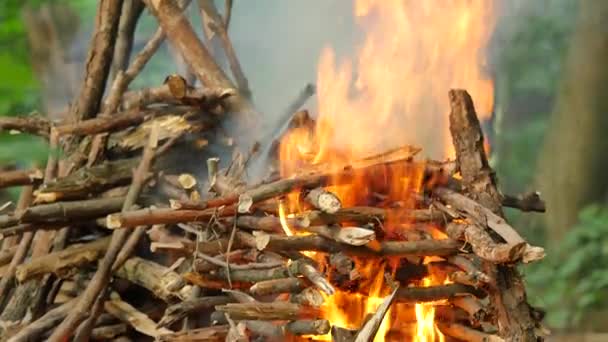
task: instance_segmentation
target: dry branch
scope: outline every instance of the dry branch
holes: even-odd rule
[[[45,333],[49,331],[64,319],[73,307],[77,299],[73,299],[64,303],[59,306],[48,311],[41,317],[29,324],[15,335],[11,337],[8,341],[13,342],[23,342],[39,340]]]
[[[397,292],[395,301],[401,303],[410,302],[426,302],[452,298],[459,295],[470,294],[479,297],[484,297],[487,295],[483,291],[467,285],[457,284],[450,284],[446,285],[440,285],[425,287],[400,287]]]
[[[193,341],[208,342],[224,342],[226,337],[228,333],[229,327],[228,325],[223,325],[219,326],[215,326],[183,331],[159,336],[158,339],[159,342],[189,342]]]
[[[355,338],[354,342],[362,342],[373,341],[375,338],[379,328],[388,310],[395,299],[399,288],[395,288],[389,296],[384,299],[383,303],[379,306],[377,310],[372,316],[364,325],[359,331]]]
[[[63,250],[46,255],[34,258],[19,266],[16,271],[16,278],[21,282],[39,275],[50,273],[60,276],[64,276],[74,268],[92,263],[102,257],[110,242],[110,238],[101,238],[89,243],[77,245],[73,245]]]
[[[497,215],[502,217],[501,198],[497,188],[493,172],[488,163],[483,146],[483,134],[471,98],[465,90],[450,90],[449,95],[451,109],[450,118],[450,128],[456,152],[457,160],[465,187],[471,198]],[[491,291],[490,296],[497,313],[497,318],[500,336],[507,340],[530,341],[537,341],[535,330],[536,322],[526,301],[525,289],[523,281],[515,268],[508,266],[487,267],[496,271],[496,288]]]
[[[155,338],[159,337],[161,335],[172,333],[172,331],[166,328],[158,328],[155,322],[150,319],[149,317],[132,306],[128,303],[123,301],[119,298],[114,298],[104,303],[104,307],[106,311],[120,320],[130,325],[137,331],[145,335]]]
[[[166,33],[168,38],[176,49],[180,51],[185,60],[203,85],[209,88],[220,88],[227,89],[234,88],[233,84],[216,63],[198,38],[185,16],[183,16],[173,1],[165,0],[146,0],[146,4],[157,18],[161,26]],[[252,104],[241,94],[237,94],[229,98],[226,101],[230,112],[244,114],[246,118],[251,116],[255,111]]]
[[[115,40],[119,24],[120,13],[123,1],[121,0],[103,0],[99,2],[94,35],[90,47],[86,63],[85,77],[80,92],[70,110],[70,117],[76,122],[85,119],[93,118],[99,111],[101,102],[109,72],[114,51]]]
[[[58,342],[68,338],[78,324],[85,319],[86,314],[106,286],[110,278],[112,268],[120,251],[128,237],[130,232],[128,229],[120,229],[113,232],[111,241],[106,253],[101,261],[95,274],[86,289],[80,296],[80,300],[74,309],[58,327],[48,340]],[[135,203],[143,187],[154,156],[154,152],[157,146],[157,135],[158,129],[156,125],[150,137],[148,144],[144,150],[141,161],[134,173],[132,182],[123,205],[123,211],[128,211]]]
[[[320,310],[311,307],[307,307],[292,303],[284,302],[277,302],[267,303],[257,302],[255,303],[231,303],[215,306],[216,310],[229,314],[232,319],[239,320],[285,320],[312,319],[320,317]]]
[[[30,185],[34,184],[42,180],[43,174],[40,169],[33,169],[29,170],[24,170],[8,171],[0,172],[0,189],[3,188],[15,186]]]
[[[267,337],[267,338],[284,340],[289,338],[291,334],[297,336],[304,335],[322,335],[327,334],[330,330],[330,323],[326,320],[298,320],[286,323],[280,324],[257,320],[246,320],[241,322],[246,326],[247,330],[251,331],[254,335]]]
[[[196,314],[214,307],[217,305],[227,304],[233,300],[227,296],[213,296],[211,297],[201,297],[184,301],[170,306],[166,309],[163,317],[158,323],[158,327],[167,327],[180,320],[183,319],[192,314]]]
[[[281,293],[295,293],[301,291],[308,286],[305,280],[300,278],[290,277],[289,278],[285,278],[266,280],[260,281],[253,285],[251,287],[249,290],[251,294],[258,296],[262,296]]]
[[[116,275],[131,282],[151,291],[156,297],[168,302],[178,299],[188,299],[192,290],[191,286],[186,286],[180,275],[172,271],[166,267],[151,261],[137,257],[133,257],[129,259],[117,270]]]
[[[22,116],[18,117],[4,117],[0,118],[0,131],[14,131],[27,133],[36,135],[48,138],[50,134],[51,124],[47,119],[37,116]]]
[[[545,202],[541,198],[539,192],[533,191],[535,192],[531,192],[516,196],[504,195],[502,201],[502,205],[507,207],[516,208],[522,211],[526,212],[530,211],[539,212],[546,212],[546,207]]]
[[[448,323],[440,322],[436,324],[442,332],[446,335],[460,340],[474,342],[504,342],[505,340],[498,336],[485,333],[466,326],[461,324],[455,323]]]

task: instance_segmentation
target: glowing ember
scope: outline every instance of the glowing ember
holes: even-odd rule
[[[373,154],[414,143],[422,146],[427,154],[434,157],[451,157],[454,150],[449,140],[448,119],[449,107],[447,93],[450,88],[466,88],[475,99],[479,116],[483,119],[490,115],[493,104],[493,85],[484,72],[483,52],[488,42],[494,23],[491,1],[473,0],[411,1],[407,0],[356,0],[354,13],[366,33],[365,39],[354,60],[338,61],[332,48],[325,48],[320,57],[317,79],[318,113],[315,124],[291,129],[279,143],[280,175],[289,177],[308,167],[323,164],[323,168],[341,166]],[[370,174],[354,172],[347,180],[333,179],[334,185],[327,188],[339,197],[344,207],[368,204],[372,197],[378,204],[377,193],[383,198],[379,205],[395,205],[403,209],[415,208],[422,189],[424,166],[420,162],[387,166]],[[394,273],[399,263],[397,257],[386,260],[355,260],[358,275],[357,285],[348,291],[338,289],[334,295],[326,297],[322,308],[323,316],[335,326],[358,330],[367,315],[373,313],[390,292],[390,286],[385,283],[384,272]],[[374,341],[396,340],[390,336],[396,329],[400,340],[411,330],[410,340],[419,341],[445,341],[435,324],[435,303],[416,303],[415,308],[394,304],[382,323]],[[407,217],[389,212],[382,227],[385,239],[402,239],[403,233],[413,225]],[[302,212],[296,190],[279,207],[280,221],[287,236],[296,233],[288,225],[287,214]],[[427,229],[435,240],[445,238],[445,234],[430,225]],[[443,283],[430,275],[417,286],[429,286]],[[321,265],[326,266],[322,253],[306,252]],[[415,311],[415,327],[406,330],[404,317],[412,317]],[[331,340],[329,334],[321,339]]]

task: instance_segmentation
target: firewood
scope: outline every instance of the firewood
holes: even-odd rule
[[[188,299],[192,290],[191,286],[186,286],[180,275],[172,271],[166,267],[151,261],[137,257],[133,257],[129,259],[117,270],[116,275],[131,282],[151,291],[157,297],[167,302],[171,302],[176,299]]]
[[[67,222],[80,219],[88,219],[101,217],[113,212],[119,211],[126,197],[109,197],[107,198],[100,198],[75,201],[57,202],[48,204],[44,204],[30,207],[21,212],[18,218],[21,222],[47,222],[52,221]]]
[[[463,182],[471,198],[494,213],[502,217],[501,201],[492,170],[489,165],[483,146],[483,135],[472,100],[467,92],[463,90],[451,90],[449,96],[451,110],[450,117],[450,129]],[[534,341],[537,339],[535,334],[536,320],[532,315],[530,306],[526,302],[526,298],[524,284],[516,269],[510,266],[498,266],[486,265],[499,278],[496,288],[491,291],[490,296],[496,312],[500,336],[508,340]]]
[[[304,279],[293,277],[289,277],[287,278],[283,278],[259,281],[252,285],[249,290],[251,294],[258,296],[262,296],[281,293],[295,293],[302,290],[308,285]]]
[[[311,190],[306,194],[305,198],[307,202],[317,209],[330,214],[336,213],[341,207],[341,202],[339,198],[334,194],[328,191],[323,188],[316,188]]]
[[[517,244],[496,243],[487,232],[476,224],[471,224],[449,223],[446,231],[451,238],[465,241],[470,244],[475,254],[484,259],[496,263],[509,263],[518,260],[522,255],[526,248],[526,243],[523,241]]]
[[[474,201],[462,195],[447,189],[438,189],[434,191],[444,200],[454,208],[465,211],[469,219],[481,225],[486,225],[494,231],[504,239],[509,247],[508,260],[493,259],[500,262],[516,261],[521,258],[526,258],[527,261],[535,261],[541,259],[545,256],[541,248],[528,245],[524,240],[505,220],[488,209],[480,205]],[[464,235],[473,236],[485,235],[478,229],[472,228],[476,231]],[[488,253],[483,254],[488,256]]]
[[[189,315],[198,313],[209,309],[218,305],[226,304],[232,301],[228,296],[214,296],[210,297],[201,297],[194,299],[190,299],[167,307],[162,318],[158,323],[158,327],[168,327],[179,320],[183,319]]]
[[[395,288],[390,295],[385,298],[383,302],[372,316],[364,325],[359,331],[354,340],[356,342],[364,342],[372,340],[375,338],[379,328],[388,310],[395,299],[399,288]]]
[[[320,310],[309,307],[303,306],[297,304],[285,302],[277,302],[267,303],[257,302],[255,303],[230,303],[223,305],[219,305],[215,307],[216,310],[227,313],[233,318],[237,320],[294,320],[306,318],[314,319],[315,318],[320,318]]]
[[[20,116],[18,117],[4,117],[0,118],[0,131],[11,131],[22,132],[41,136],[42,137],[48,138],[50,133],[51,123],[47,119],[37,116]]]
[[[480,303],[479,299],[468,295],[463,296],[458,296],[452,299],[451,302],[454,306],[466,311],[473,322],[480,322],[486,319],[486,317],[488,314],[487,309]]]
[[[39,181],[43,178],[43,174],[41,170],[37,169],[32,169],[28,170],[24,170],[8,171],[0,172],[0,189],[8,187],[26,185],[30,185],[34,184]]]
[[[48,311],[41,317],[26,326],[15,335],[11,337],[8,341],[15,342],[24,342],[36,340],[39,340],[40,337],[53,328],[63,320],[76,303],[77,299],[72,299],[72,300],[64,303]]]
[[[374,231],[369,229],[358,227],[347,227],[325,226],[309,226],[311,227],[301,228],[300,230],[318,234],[320,236],[334,240],[337,242],[353,246],[362,246],[374,241],[376,237]]]
[[[99,265],[96,273],[84,292],[80,296],[80,300],[75,308],[57,328],[48,340],[57,342],[70,335],[76,326],[85,319],[85,315],[100,294],[106,286],[111,274],[110,273],[118,256],[123,246],[129,235],[130,231],[125,229],[120,229],[113,232],[111,241],[107,251]],[[144,150],[142,158],[133,176],[133,181],[130,187],[124,203],[122,210],[127,212],[134,205],[147,178],[147,174],[154,157],[154,152],[157,146],[157,135],[158,129],[154,129],[150,137],[149,142]]]
[[[184,108],[172,108],[169,110],[165,109],[153,108],[144,110],[138,108],[125,111],[112,116],[101,116],[95,119],[91,119],[76,123],[62,125],[55,127],[60,135],[70,135],[74,136],[83,135],[88,135],[121,130],[129,127],[138,125],[148,118],[154,117],[166,114],[173,114],[188,113]]]
[[[122,301],[116,294],[114,297],[103,304],[106,311],[125,323],[130,325],[137,331],[145,335],[156,338],[162,335],[172,333],[172,331],[166,328],[161,327],[157,327],[155,322],[151,320],[148,316],[138,310],[126,302]]]
[[[330,323],[326,320],[297,320],[282,324],[275,324],[270,322],[258,320],[245,320],[240,322],[245,324],[247,330],[251,331],[254,335],[261,336],[272,339],[278,339],[283,340],[287,338],[291,335],[299,336],[302,335],[324,335],[330,331]]]
[[[442,299],[452,298],[458,295],[465,294],[472,294],[479,297],[485,297],[486,293],[483,291],[467,285],[457,284],[449,284],[447,285],[440,285],[425,287],[400,287],[397,292],[395,301],[400,303],[409,302],[423,302],[436,301]]]
[[[19,282],[23,282],[28,279],[38,276],[42,274],[53,273],[60,276],[68,274],[73,268],[85,265],[94,262],[103,256],[110,242],[110,237],[105,237],[92,242],[78,245],[73,245],[63,250],[35,258],[33,258],[27,262],[17,267],[16,273],[16,277]]]
[[[23,234],[22,235],[17,248],[9,264],[0,281],[0,307],[4,305],[8,299],[12,287],[15,274],[17,268],[26,258],[32,241],[34,236],[34,233],[30,231]],[[20,197],[19,205],[17,208],[18,211],[24,210],[30,203],[32,198],[33,188],[32,186],[27,186],[22,189]]]
[[[157,338],[159,342],[189,342],[193,341],[208,342],[224,342],[227,335],[229,329],[228,325],[219,325],[217,326],[207,327],[161,335]]]
[[[503,195],[502,204],[504,206],[518,209],[525,212],[531,211],[540,212],[546,212],[546,207],[545,203],[541,198],[539,192],[530,192],[521,195],[513,196],[507,195]]]
[[[6,265],[10,263],[17,250],[18,246],[17,245],[13,245],[13,246],[0,250],[0,266],[2,266]]]
[[[181,53],[185,60],[192,69],[194,73],[204,86],[211,88],[217,87],[222,88],[235,88],[233,84],[213,59],[196,35],[191,26],[173,2],[162,0],[160,1],[146,1],[146,4],[157,18],[160,25],[166,33],[168,38]],[[240,113],[250,118],[255,112],[252,104],[241,94],[236,94],[226,100],[227,104],[228,110],[234,113]]]
[[[316,251],[330,253],[334,253],[343,252],[349,255],[365,256],[376,255],[388,256],[391,255],[400,256],[407,255],[426,256],[424,255],[445,256],[454,254],[458,252],[462,246],[462,243],[450,239],[438,240],[404,241],[386,241],[380,242],[378,248],[371,248],[367,246],[360,246],[356,247],[338,243],[320,236],[311,235],[303,236],[289,236],[269,235],[269,241],[264,250],[279,252],[282,251]],[[244,232],[237,233],[237,240],[250,247],[256,248],[255,238]]]
[[[446,335],[460,340],[475,342],[504,342],[505,340],[500,337],[496,335],[489,334],[473,329],[461,324],[455,323],[450,323],[438,322],[437,325],[442,332]]]
[[[289,300],[290,302],[306,306],[317,307],[321,307],[325,300],[323,296],[320,291],[312,287],[309,287],[296,294],[291,294]]]
[[[66,177],[60,178],[47,184],[42,187],[35,193],[37,202],[53,202],[62,199],[68,199],[81,198],[92,193],[97,193],[115,186],[127,184],[132,179],[132,171],[139,163],[138,158],[128,159],[106,162],[97,166],[83,168]]]
[[[97,327],[93,329],[90,336],[92,340],[96,340],[107,341],[127,332],[127,325],[123,323],[119,324],[116,324]]]

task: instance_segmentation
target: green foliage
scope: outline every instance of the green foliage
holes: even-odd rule
[[[604,308],[608,305],[608,252],[608,208],[597,205],[592,205],[587,207],[580,212],[579,223],[571,230],[558,248],[548,253],[548,258],[538,265],[533,265],[526,269],[526,277],[531,289],[529,298],[537,305],[544,307],[548,313],[547,321],[551,326],[561,328],[571,328],[579,324],[586,316],[590,312]]]

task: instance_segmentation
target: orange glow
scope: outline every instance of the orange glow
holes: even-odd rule
[[[313,168],[327,169],[341,168],[365,157],[408,145],[423,146],[426,155],[438,159],[454,156],[448,126],[449,103],[447,94],[449,89],[464,88],[471,94],[481,121],[491,115],[493,103],[493,84],[484,70],[485,65],[484,52],[494,25],[492,0],[453,0],[431,1],[391,0],[356,0],[353,13],[367,34],[353,60],[339,60],[331,48],[325,48],[320,55],[317,77],[318,112],[315,125],[291,128],[279,142],[280,175],[289,177]],[[392,205],[401,209],[415,209],[422,191],[425,165],[421,163],[395,163],[369,171],[353,171],[347,179],[332,179],[327,189],[339,197],[344,207],[363,205]],[[323,316],[336,326],[358,330],[367,314],[374,312],[391,290],[384,277],[385,272],[394,273],[400,261],[398,257],[388,260],[354,260],[360,278],[348,291],[337,288],[334,295],[326,297],[322,308]],[[416,303],[415,308],[416,325],[410,336],[415,341],[445,341],[434,323],[435,303]],[[413,226],[406,214],[408,210],[390,210],[381,227],[385,233],[378,239],[396,240],[403,239],[403,232]],[[407,316],[408,308],[395,304],[386,316],[374,341],[379,342],[388,340],[391,329],[403,330],[400,319]],[[287,226],[287,215],[302,212],[298,191],[293,191],[279,207],[279,216],[286,235],[300,234]],[[429,225],[426,229],[434,239],[443,239],[447,236],[438,228]],[[432,274],[416,285],[425,286],[442,283],[443,279],[434,279]],[[324,267],[326,262],[323,253],[304,252]],[[380,241],[372,241],[367,248],[380,246]],[[328,334],[320,339],[332,340]],[[434,259],[425,257],[425,263]]]
[[[434,324],[435,308],[431,303],[416,303],[415,306],[416,320],[417,318],[414,342],[433,342],[437,341],[441,342],[445,342],[445,337]],[[430,276],[423,279],[422,286],[427,287],[433,284]]]

